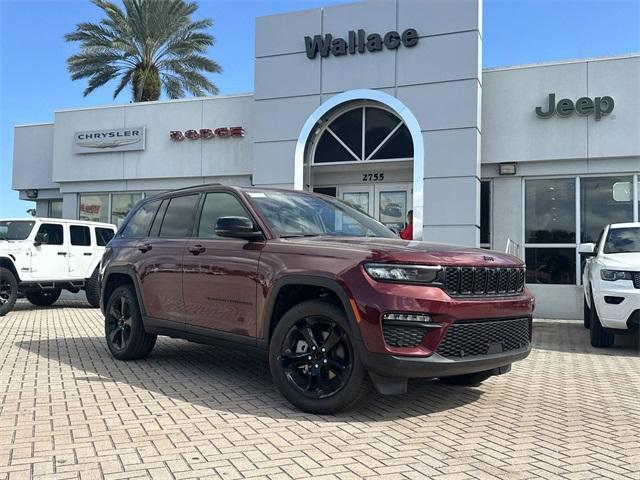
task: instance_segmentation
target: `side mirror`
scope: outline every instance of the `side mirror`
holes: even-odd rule
[[[43,244],[47,244],[49,240],[49,238],[48,233],[44,232],[42,233],[37,233],[34,242],[34,246],[38,247],[39,246]]]
[[[215,227],[215,234],[221,237],[238,238],[249,240],[257,240],[263,238],[263,234],[257,229],[249,218],[238,216],[230,216],[226,217],[220,217],[217,221]]]
[[[578,252],[580,255],[589,256],[593,256],[595,255],[594,250],[595,252],[595,243],[583,243],[579,245]]]

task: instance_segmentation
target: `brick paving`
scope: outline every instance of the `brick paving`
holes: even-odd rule
[[[535,349],[528,359],[515,365],[510,375],[490,379],[478,388],[444,386],[432,380],[411,381],[408,395],[390,398],[373,393],[355,411],[335,416],[315,416],[293,410],[271,383],[266,360],[259,354],[206,346],[160,337],[153,354],[144,361],[118,362],[111,359],[103,341],[101,313],[76,300],[64,300],[51,308],[35,308],[21,300],[15,311],[0,319],[0,480],[23,478],[67,479],[120,478],[184,479],[193,478],[276,478],[493,479],[612,478],[640,480],[640,350],[634,338],[625,338],[615,349],[595,350],[588,345],[588,333],[578,322],[536,321]]]

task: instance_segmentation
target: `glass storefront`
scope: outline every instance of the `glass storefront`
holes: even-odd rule
[[[614,176],[574,177],[525,180],[525,259],[527,266],[527,282],[533,284],[580,284],[582,262],[576,250],[579,243],[596,242],[603,228],[608,224],[637,221],[638,207],[634,210],[633,199],[637,198],[638,192],[634,192],[634,176],[629,175]],[[636,180],[635,189],[640,188]]]
[[[108,223],[109,219],[109,194],[81,194],[79,201],[79,219],[83,220]]]
[[[114,224],[119,228],[121,226],[122,222],[131,209],[138,201],[142,199],[142,193],[136,193],[132,194],[128,193],[119,193],[117,194],[112,194],[111,207],[111,223]]]
[[[143,193],[126,193],[99,194],[80,194],[79,199],[79,210],[78,219],[83,220],[114,224],[119,228],[126,216],[136,203],[143,198]]]
[[[51,200],[49,201],[48,212],[48,217],[51,218],[63,218],[62,207],[63,203],[62,200]]]

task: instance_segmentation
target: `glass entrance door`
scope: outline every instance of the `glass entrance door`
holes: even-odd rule
[[[337,187],[337,193],[339,198],[395,230],[400,231],[406,224],[406,214],[412,207],[412,183],[381,183],[370,185],[345,185]]]

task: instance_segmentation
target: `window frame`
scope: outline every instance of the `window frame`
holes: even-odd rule
[[[366,100],[349,102],[341,107],[337,108],[321,118],[321,125],[316,125],[313,135],[313,140],[309,148],[306,164],[316,167],[342,165],[378,163],[401,162],[413,161],[415,157],[415,150],[412,157],[381,159],[371,159],[391,138],[395,132],[404,126],[409,128],[401,117],[391,108],[381,103]],[[374,108],[387,111],[396,117],[399,122],[396,126],[370,154],[369,156],[365,157],[366,134],[366,108]],[[328,128],[337,118],[348,112],[359,108],[362,109],[361,155],[359,158],[333,131]],[[328,162],[316,163],[315,159],[317,147],[321,137],[327,131],[332,135],[337,142],[340,143],[347,153],[355,158],[350,161]]]
[[[638,222],[640,206],[639,207],[640,174],[632,172],[612,172],[608,173],[601,173],[570,175],[551,175],[522,177],[521,182],[522,205],[521,222],[521,237],[523,241],[523,249],[522,256],[526,259],[526,248],[574,248],[576,260],[575,266],[576,270],[575,274],[576,280],[575,284],[547,284],[555,286],[582,286],[582,264],[578,248],[580,244],[581,233],[581,178],[598,178],[628,176],[632,177],[632,191],[633,215],[632,222]],[[526,242],[526,180],[558,180],[560,179],[573,179],[575,183],[575,196],[574,200],[575,216],[575,230],[574,243],[540,243]]]
[[[191,192],[177,195],[170,195],[164,198],[164,199],[168,200],[166,208],[164,210],[163,217],[159,227],[157,236],[153,238],[164,239],[185,239],[194,238],[194,232],[196,216],[201,209],[203,200],[203,192]],[[163,226],[166,219],[166,215],[173,200],[179,198],[191,196],[199,197],[196,200],[191,219],[191,224],[189,230],[185,236],[161,236]],[[154,216],[147,231],[147,239],[154,224],[155,217],[162,207],[162,201]]]
[[[69,247],[91,247],[93,244],[93,238],[91,232],[91,228],[87,225],[71,224],[70,222],[69,227]],[[81,244],[83,245],[73,243],[73,236],[72,229],[75,228],[80,228],[88,230],[89,245]]]
[[[200,237],[199,235],[200,225],[206,201],[207,195],[212,194],[227,194],[236,199],[245,212],[247,217],[253,222],[255,228],[256,228],[264,234],[264,232],[254,217],[241,197],[231,190],[213,190],[209,191],[201,192],[201,197],[198,205],[196,209],[196,216],[194,221],[190,238],[196,238],[200,240],[214,240],[218,241],[223,240],[239,240],[246,242],[245,240],[227,237],[221,237],[217,236],[213,237]]]
[[[47,243],[42,245],[60,246],[64,246],[69,244],[68,240],[70,240],[69,237],[68,228],[65,228],[65,224],[61,223],[53,222],[42,222],[39,226],[34,238],[38,236],[42,227],[51,225],[59,227],[62,231],[62,243],[51,243],[47,242]]]

